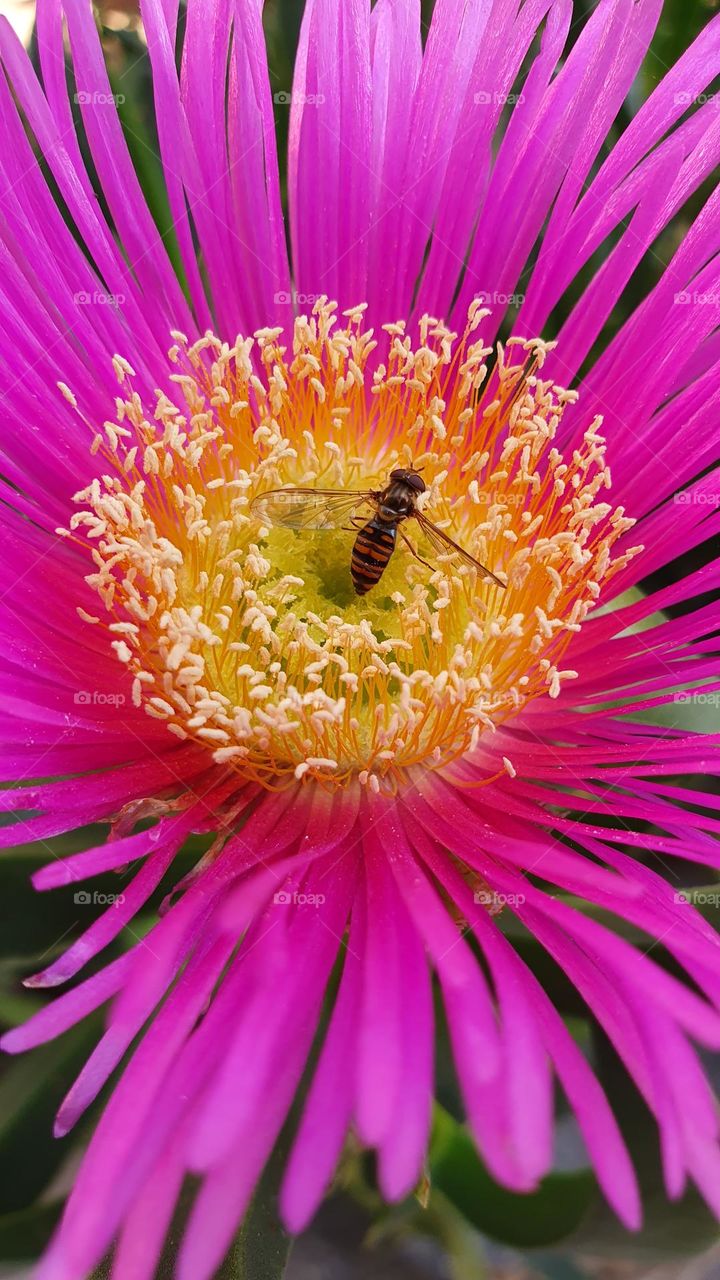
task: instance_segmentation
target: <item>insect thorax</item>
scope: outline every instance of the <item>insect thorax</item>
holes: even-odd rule
[[[380,496],[377,516],[384,524],[396,523],[412,515],[415,508],[415,495],[408,485],[400,481],[394,481],[389,484]]]

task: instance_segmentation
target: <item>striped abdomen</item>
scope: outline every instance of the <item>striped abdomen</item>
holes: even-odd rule
[[[378,582],[388,563],[396,544],[396,524],[381,521],[374,516],[359,532],[353,547],[351,561],[351,574],[356,594],[363,595]]]

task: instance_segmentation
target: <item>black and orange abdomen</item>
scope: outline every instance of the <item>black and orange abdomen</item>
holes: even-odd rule
[[[359,532],[353,547],[351,561],[351,574],[354,587],[358,595],[364,594],[379,581],[388,563],[396,544],[396,525],[381,521],[375,516]]]

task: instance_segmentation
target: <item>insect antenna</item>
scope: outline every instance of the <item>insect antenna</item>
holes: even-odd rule
[[[530,378],[534,376],[541,364],[541,355],[536,351],[531,351],[520,368],[517,378],[512,385],[509,399],[502,407],[502,415],[503,423],[507,421],[513,408],[527,388]]]

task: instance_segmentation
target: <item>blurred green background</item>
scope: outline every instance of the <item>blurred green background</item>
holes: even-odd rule
[[[573,1123],[560,1097],[556,1168],[535,1197],[513,1196],[494,1185],[478,1161],[461,1125],[458,1095],[440,1012],[437,1056],[438,1106],[426,1189],[397,1208],[383,1208],[376,1190],[372,1160],[349,1148],[332,1195],[308,1233],[292,1249],[285,1274],[291,1280],[534,1280],[720,1280],[718,1230],[694,1194],[672,1207],[665,1203],[659,1178],[657,1141],[647,1112],[583,1004],[538,946],[509,919],[503,923],[525,958],[541,978],[595,1064],[612,1099],[637,1162],[645,1192],[647,1223],[642,1234],[631,1238],[615,1224],[599,1196]],[[98,1035],[103,1020],[99,1017],[27,1057],[0,1061],[0,1280],[19,1280],[48,1239],[98,1107],[76,1133],[58,1142],[51,1137],[53,1114]],[[47,846],[27,845],[3,855],[0,945],[0,1022],[5,1028],[21,1022],[47,998],[20,986],[22,977],[44,965],[87,927],[94,909],[77,903],[72,889],[37,895],[28,884],[31,871],[49,860]],[[117,1],[97,8],[114,90],[125,98],[120,108],[127,140],[156,220],[171,253],[176,250],[157,151],[150,70],[136,4]],[[288,1244],[275,1216],[274,1193],[281,1152],[266,1175],[246,1225],[222,1274],[252,1280],[274,1280],[287,1260]],[[606,145],[611,147],[647,94],[712,15],[715,5],[703,0],[668,0],[651,50]],[[710,183],[691,200],[642,262],[603,336],[605,342],[653,283],[714,184]],[[269,0],[264,8],[273,91],[289,89],[303,0]],[[160,888],[146,915],[114,945],[114,953],[133,945],[174,880],[195,861],[197,847],[183,854],[183,865]],[[0,12],[9,18],[34,54],[34,3],[0,0]],[[688,702],[672,706],[673,720],[700,730],[713,709]],[[53,843],[55,854],[90,846],[103,832],[96,828]],[[600,262],[597,257],[561,304],[553,321],[557,325]],[[277,105],[276,120],[282,156],[287,133],[288,107]],[[575,39],[592,4],[576,0]],[[93,883],[99,892],[118,892],[117,875]],[[708,1061],[708,1069],[719,1079],[718,1062]],[[169,1255],[160,1274],[170,1276]]]

